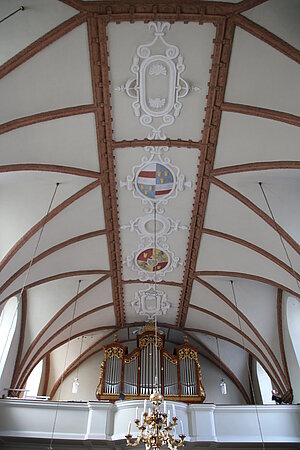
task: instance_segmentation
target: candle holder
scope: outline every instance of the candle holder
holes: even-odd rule
[[[131,442],[132,438],[131,432],[130,434],[131,424],[130,422],[128,433],[126,436],[127,446],[136,447],[142,441],[145,445],[146,450],[157,449],[165,445],[171,450],[175,450],[179,447],[184,446],[184,442],[185,436],[183,432],[183,425],[181,420],[181,434],[179,434],[177,440],[175,430],[172,435],[172,431],[178,423],[178,420],[173,411],[172,421],[168,419],[168,413],[160,411],[160,406],[163,401],[163,396],[158,391],[157,385],[154,391],[150,398],[152,405],[152,410],[151,414],[146,412],[145,407],[141,420],[137,418],[134,421],[140,433],[134,442]]]

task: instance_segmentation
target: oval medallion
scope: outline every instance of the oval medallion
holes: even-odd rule
[[[174,180],[174,176],[170,169],[164,165],[156,162],[154,162],[145,165],[137,174],[136,181],[136,187],[139,192],[146,198],[152,200],[160,200],[170,195],[174,188],[175,183]]]
[[[162,250],[158,248],[154,249],[152,246],[151,248],[145,249],[137,255],[136,261],[139,268],[147,272],[157,272],[162,270],[166,268],[169,262],[168,254]]]

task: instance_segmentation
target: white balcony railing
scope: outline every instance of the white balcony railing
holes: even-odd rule
[[[55,421],[54,439],[94,440],[112,441],[124,439],[127,429],[129,420],[134,421],[137,405],[139,409],[139,414],[142,414],[143,401],[118,401],[114,405],[110,403],[94,402],[83,403],[77,402],[52,402],[25,400],[5,399],[0,401],[0,436],[7,437],[40,438],[51,438]],[[176,405],[176,415],[183,423],[187,441],[196,442],[261,442],[258,419],[261,426],[264,442],[291,443],[300,443],[300,405],[290,405],[246,406],[216,406],[212,404],[190,405],[173,402],[167,402],[168,408],[172,410],[172,403]],[[136,431],[133,426],[132,432]]]

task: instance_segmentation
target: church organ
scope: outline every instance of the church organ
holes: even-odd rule
[[[166,400],[178,400],[201,403],[205,398],[205,393],[202,383],[201,369],[197,357],[197,349],[185,340],[184,344],[176,347],[173,356],[164,346],[164,334],[159,330],[156,334],[152,323],[148,323],[137,336],[137,348],[127,355],[127,347],[115,342],[104,347],[104,359],[101,365],[100,376],[100,381],[96,391],[96,398],[114,401],[119,399],[120,394],[124,394],[126,399],[146,398],[153,392],[155,381],[155,369],[157,363],[158,371],[158,388]]]

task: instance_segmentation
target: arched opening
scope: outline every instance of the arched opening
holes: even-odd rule
[[[3,371],[7,358],[11,345],[12,341],[16,328],[17,321],[18,315],[18,301],[17,297],[13,297],[7,301],[1,313],[0,318],[0,378],[2,377]]]
[[[262,400],[263,405],[264,404],[272,404],[272,384],[270,378],[266,372],[261,365],[257,362],[256,361],[256,366],[258,382]]]
[[[26,397],[33,397],[35,398],[38,394],[39,389],[42,375],[43,365],[43,360],[41,360],[34,368],[30,374],[27,380],[25,390],[26,388]]]
[[[300,321],[300,304],[298,300],[292,297],[287,297],[287,320],[288,328],[291,340],[296,357],[299,367],[300,365],[300,329],[299,325]]]

